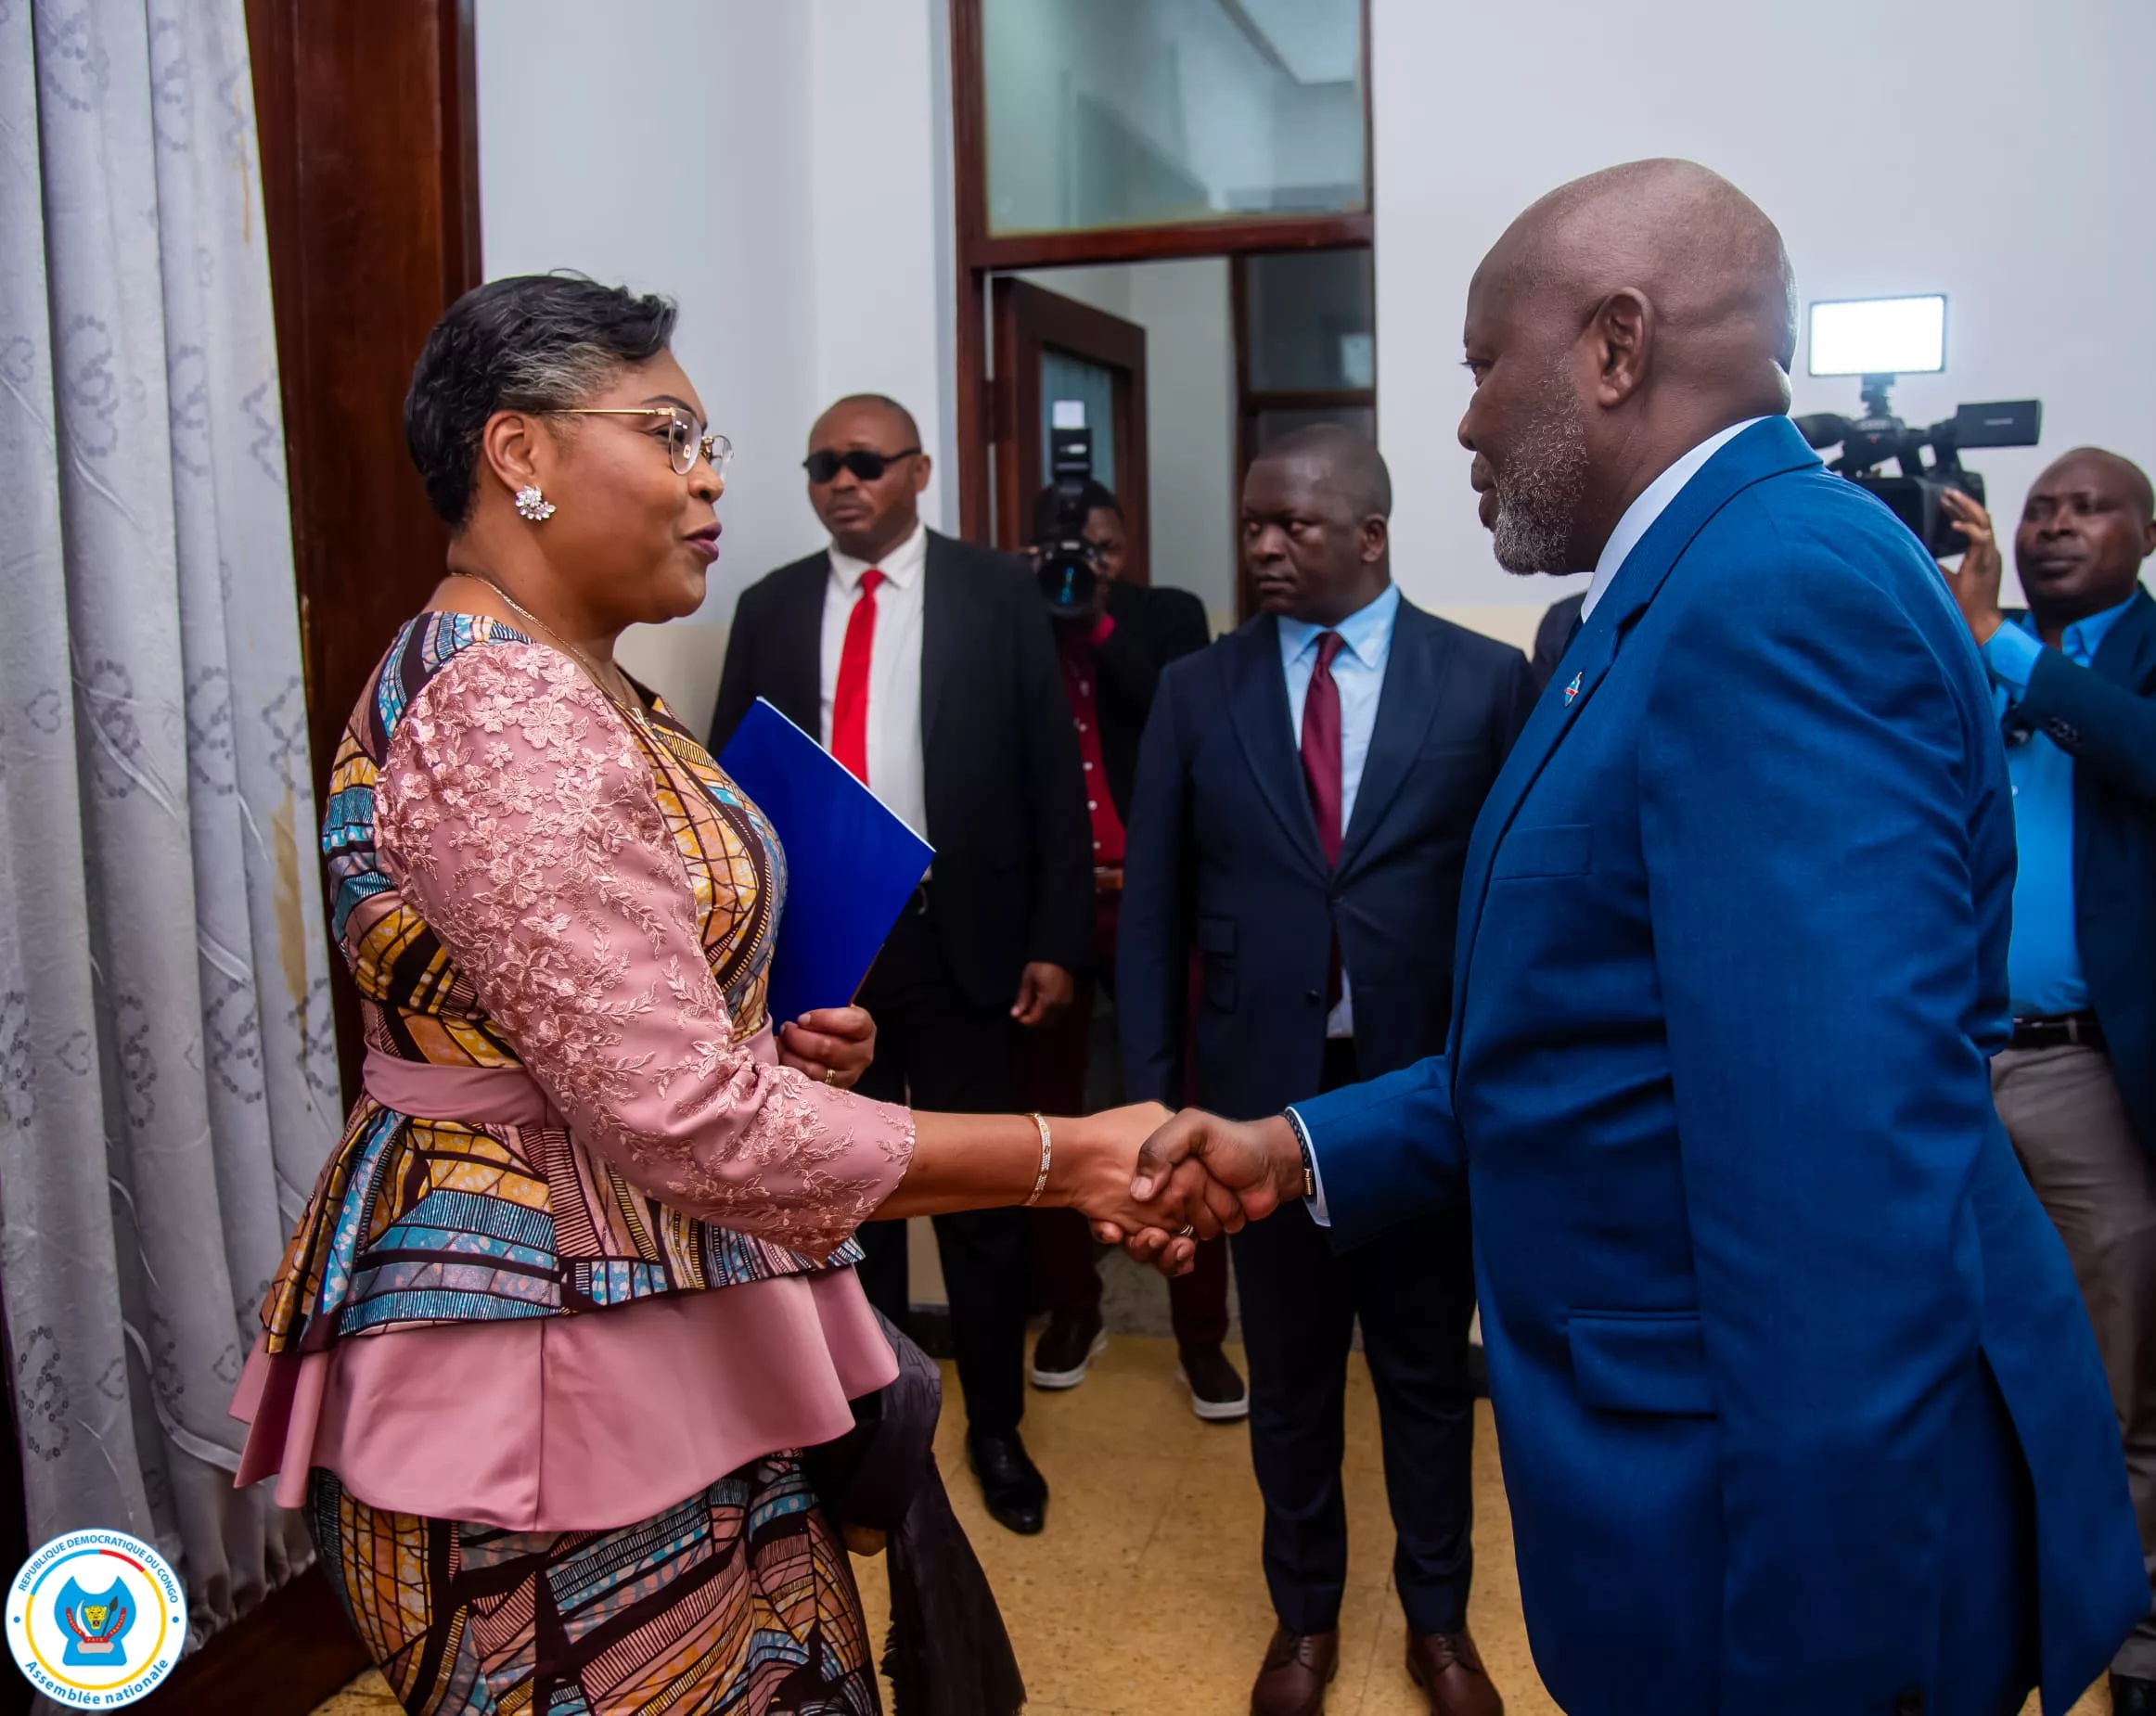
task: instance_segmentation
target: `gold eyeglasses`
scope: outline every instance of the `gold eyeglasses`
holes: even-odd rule
[[[708,431],[687,414],[674,406],[610,408],[556,408],[550,415],[605,415],[665,418],[666,437],[671,467],[677,475],[687,475],[693,468],[699,453],[709,462],[723,483],[734,448],[728,437],[721,432]]]

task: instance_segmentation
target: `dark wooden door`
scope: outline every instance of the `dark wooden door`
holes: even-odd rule
[[[472,0],[247,0],[276,314],[315,794],[322,806],[339,736],[370,672],[395,629],[420,606],[443,571],[448,532],[430,507],[404,444],[402,403],[420,345],[446,305],[481,280]],[[345,1091],[356,1091],[360,1048],[355,995],[334,950],[332,980]]]
[[[1130,583],[1149,583],[1149,522],[1147,471],[1146,331],[1133,323],[1014,276],[999,276],[994,282],[995,494],[994,543],[1016,550],[1029,541],[1034,501],[1046,483],[1044,425],[1054,376],[1097,379],[1110,399],[1107,424],[1090,415],[1097,475],[1109,476],[1123,512],[1130,552],[1123,575]]]

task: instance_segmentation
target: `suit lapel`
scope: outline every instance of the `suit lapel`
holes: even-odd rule
[[[1769,477],[1813,467],[1819,462],[1787,418],[1777,417],[1748,429],[1719,449],[1672,500],[1625,559],[1562,659],[1484,802],[1466,858],[1455,967],[1451,1048],[1457,1078],[1457,1052],[1475,940],[1495,852],[1523,800],[1572,724],[1583,717],[1632,626],[1652,600],[1698,532],[1739,493]]]
[[[821,638],[824,595],[831,573],[828,551],[798,563],[773,612],[773,629],[777,634],[771,639],[770,699],[791,721],[814,736],[821,731]]]
[[[1336,874],[1343,878],[1352,871],[1413,766],[1441,700],[1440,689],[1456,641],[1449,632],[1403,599],[1396,611],[1392,639],[1351,823],[1345,833]]]
[[[1269,618],[1233,637],[1229,667],[1233,725],[1255,781],[1295,852],[1322,883],[1328,877],[1296,751],[1290,742],[1290,722],[1277,621]]]
[[[928,532],[923,573],[921,733],[924,760],[932,753],[933,737],[952,665],[965,656],[964,641],[959,634],[967,620],[966,606],[952,585],[953,573],[948,557],[950,544],[934,531]]]
[[[1453,1030],[1456,1046],[1468,971],[1495,853],[1525,795],[1573,721],[1582,713],[1614,658],[1619,639],[1618,627],[1608,618],[1608,595],[1565,653],[1493,786],[1475,824],[1463,870],[1460,927],[1455,960]]]
[[[2129,606],[2111,626],[2091,661],[2091,670],[2111,683],[2131,689],[2137,689],[2156,657],[2156,601],[2145,588],[2137,590]]]
[[[2112,624],[2090,662],[2090,671],[2105,681],[2137,694],[2156,668],[2156,602],[2145,588],[2137,590],[2129,607]],[[2102,818],[2097,800],[2099,782],[2095,771],[2076,767],[2073,772],[2073,863],[2075,877],[2085,875],[2091,843]],[[2015,722],[2015,711],[2009,710],[2005,719],[2009,732]]]

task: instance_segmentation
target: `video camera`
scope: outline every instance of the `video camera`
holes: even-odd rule
[[[1086,611],[1094,601],[1099,576],[1097,552],[1084,534],[1089,513],[1086,495],[1093,475],[1090,430],[1085,426],[1083,402],[1055,401],[1051,408],[1049,456],[1054,499],[1053,519],[1034,545],[1037,582],[1053,618],[1069,618]]]
[[[1843,449],[1829,467],[1873,493],[1903,520],[1935,559],[1959,554],[1969,545],[1940,500],[1945,489],[1956,488],[1983,505],[1986,493],[1983,477],[1959,464],[1962,450],[2037,445],[2043,407],[2036,399],[1959,406],[1954,416],[1916,430],[1891,413],[1890,388],[1898,374],[1944,371],[1944,297],[1927,297],[1816,302],[1810,308],[1809,372],[1815,376],[1861,375],[1864,416],[1854,419],[1829,413],[1795,417],[1794,426],[1814,449]],[[1878,468],[1891,460],[1898,464],[1899,475],[1881,475]],[[1927,447],[1934,456],[1928,466],[1922,456]]]

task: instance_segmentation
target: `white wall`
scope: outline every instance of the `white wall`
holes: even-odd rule
[[[888,391],[915,410],[930,449],[949,455],[952,317],[946,18],[943,0],[478,0],[476,19],[483,259],[488,277],[563,267],[673,295],[683,307],[675,348],[713,421],[736,442],[720,557],[704,608],[695,619],[625,637],[622,656],[698,726],[712,709],[732,603],[744,584],[822,542],[798,468],[810,426],[824,404],[845,391]],[[930,523],[943,522],[947,485],[939,480],[924,499]]]
[[[1191,590],[1204,602],[1216,633],[1235,624],[1235,374],[1228,263],[1224,257],[1126,265],[1028,271],[1024,279],[1141,326],[1147,330],[1148,458],[1150,567],[1153,583]]]
[[[955,383],[955,242],[949,173],[948,24],[944,7],[926,0],[810,0],[812,59],[809,125],[812,166],[803,193],[813,206],[814,249],[809,272],[789,281],[789,290],[813,292],[817,406],[846,393],[874,391],[901,400],[914,412],[930,454],[945,454],[955,443],[947,395]],[[951,459],[944,455],[921,505],[930,526],[956,525],[956,510]],[[785,9],[768,0],[728,0],[725,9],[744,15]],[[788,455],[796,489],[809,420],[794,431],[802,450]],[[823,536],[812,524],[811,546]]]
[[[1895,411],[1912,423],[1946,416],[1957,402],[2038,396],[2045,402],[2044,446],[1970,455],[2009,518],[2034,475],[2059,452],[2089,442],[2156,462],[2156,350],[2138,332],[2156,270],[2156,225],[2147,214],[2156,122],[2147,80],[2156,62],[2156,6],[2146,0],[1967,0],[1950,10],[1854,0],[1811,0],[1797,9],[1717,0],[1662,0],[1630,9],[1590,0],[1509,0],[1502,6],[1371,0],[1381,439],[1396,480],[1398,556],[1416,598],[1516,634],[1532,620],[1496,605],[1540,608],[1569,585],[1502,573],[1469,503],[1467,457],[1453,435],[1468,391],[1458,345],[1467,281],[1508,220],[1541,193],[1579,173],[1644,155],[1687,155],[1729,175],[1783,230],[1805,300],[1942,290],[1950,296],[1948,370],[1898,386]],[[1804,378],[1800,352],[1795,410],[1855,413],[1857,382]]]

